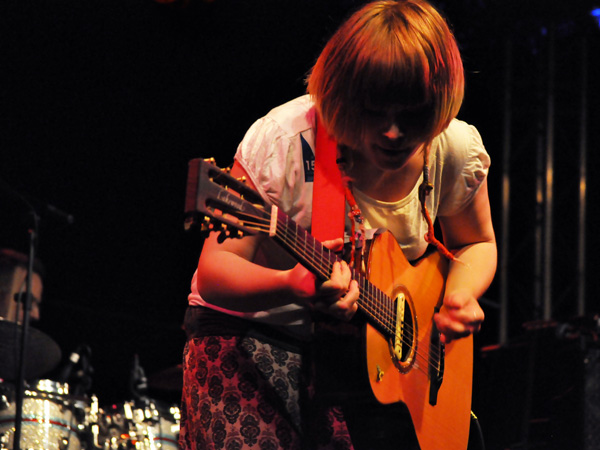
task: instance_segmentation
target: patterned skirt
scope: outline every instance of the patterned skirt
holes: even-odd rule
[[[274,450],[281,449],[297,450],[306,449],[335,450],[353,449],[347,427],[340,409],[336,407],[316,407],[310,399],[310,391],[303,367],[301,355],[248,336],[206,336],[189,339],[184,351],[184,377],[180,442],[180,447],[185,450],[246,449]]]

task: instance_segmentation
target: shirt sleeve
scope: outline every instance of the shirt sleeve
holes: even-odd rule
[[[263,117],[255,122],[248,130],[236,153],[235,158],[245,170],[258,191],[264,199],[273,204],[279,204],[283,193],[286,189],[286,156],[290,149],[290,142],[281,132],[277,123],[267,117]]]
[[[310,196],[304,178],[304,171],[302,160],[302,151],[299,144],[299,135],[284,131],[278,122],[268,115],[257,121],[251,126],[238,148],[235,158],[245,170],[261,196],[268,202],[277,206],[294,220],[299,221],[305,226],[304,219],[306,214],[310,212],[308,206]]]
[[[475,127],[464,122],[455,120],[444,135],[440,142],[443,163],[441,199],[438,211],[438,216],[451,216],[457,213],[471,201],[487,176],[491,161],[482,141],[480,134]]]

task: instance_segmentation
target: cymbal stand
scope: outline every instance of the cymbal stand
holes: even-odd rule
[[[30,237],[29,242],[29,254],[28,267],[26,277],[26,290],[25,301],[23,307],[23,317],[22,330],[19,353],[15,410],[15,430],[13,442],[13,450],[20,450],[20,444],[22,431],[23,405],[25,386],[25,367],[27,342],[29,331],[30,314],[32,301],[32,285],[33,267],[37,242],[37,238],[39,221],[39,217],[33,207],[29,206],[33,220],[33,225],[29,230]]]

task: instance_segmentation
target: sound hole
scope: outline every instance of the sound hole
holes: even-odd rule
[[[389,340],[391,354],[396,367],[403,373],[409,371],[413,364],[415,359],[418,332],[413,303],[408,291],[404,286],[400,286],[395,298],[397,315],[396,324],[396,333]]]

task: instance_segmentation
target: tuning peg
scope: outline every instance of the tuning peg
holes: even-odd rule
[[[204,159],[204,161],[211,164],[216,166],[216,161],[214,157],[210,157],[212,158],[208,158]]]
[[[195,224],[195,219],[192,217],[186,217],[184,221],[184,230],[186,231],[190,231]]]
[[[203,216],[202,223],[200,224],[201,230],[209,230],[211,225],[211,221],[210,217],[206,216]]]
[[[230,167],[226,167],[221,169],[222,171],[223,172],[227,174],[229,174],[231,172],[231,168]]]
[[[246,176],[241,176],[243,177],[237,178],[238,181],[242,183],[246,183],[247,179]]]
[[[224,231],[223,231],[218,235],[217,240],[217,241],[219,244],[224,242],[228,237],[226,232]]]

